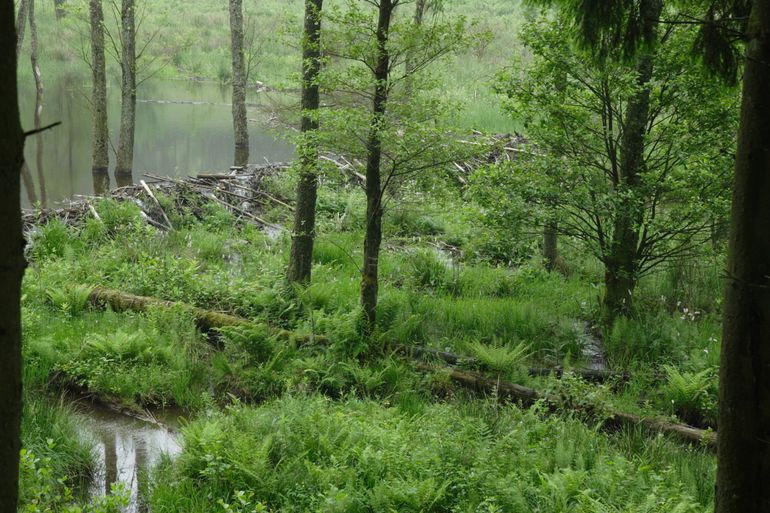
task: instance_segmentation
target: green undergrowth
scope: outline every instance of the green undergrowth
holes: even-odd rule
[[[350,399],[336,403],[317,397],[289,397],[255,408],[235,405],[185,426],[185,450],[175,464],[168,463],[158,471],[151,497],[153,512],[209,511],[213,501],[228,506],[227,511],[318,511],[357,512],[361,511],[486,512],[521,511],[576,512],[704,512],[709,509],[714,475],[714,459],[706,454],[674,447],[663,439],[646,440],[642,449],[636,433],[623,433],[609,437],[575,419],[544,416],[537,409],[526,411],[485,402],[384,407],[372,401]]]
[[[313,282],[306,290],[288,290],[283,277],[290,241],[286,233],[268,234],[254,225],[239,223],[231,213],[210,204],[168,211],[176,230],[165,234],[144,224],[135,204],[104,201],[96,205],[102,221],[89,219],[75,228],[53,221],[41,227],[30,244],[31,267],[25,282],[26,314],[32,327],[27,336],[32,352],[41,362],[41,380],[62,379],[67,383],[143,405],[175,404],[195,409],[211,402],[210,393],[230,393],[257,402],[291,390],[318,390],[335,397],[352,389],[366,396],[388,396],[377,383],[377,373],[391,365],[386,358],[397,346],[423,345],[479,358],[480,343],[488,348],[486,368],[506,367],[507,348],[527,347],[523,366],[581,365],[583,345],[598,315],[601,274],[595,263],[582,261],[570,247],[564,247],[565,259],[571,260],[569,276],[545,272],[535,257],[512,267],[488,259],[474,244],[476,227],[471,208],[448,195],[445,200],[457,209],[395,208],[386,215],[378,330],[370,340],[360,338],[358,302],[362,220],[354,214],[363,206],[360,192],[343,189],[322,190],[319,200],[319,236],[314,253]],[[654,411],[713,428],[719,338],[717,261],[700,266],[672,266],[644,280],[639,287],[636,316],[619,320],[601,333],[611,367],[630,371],[632,378],[616,398],[628,410]],[[183,314],[117,315],[89,311],[85,299],[94,285],[225,311],[248,318],[262,328],[269,351],[262,348],[258,360],[235,339],[225,338],[224,351],[214,351]],[[261,214],[277,223],[288,223],[288,216],[277,209]],[[274,179],[274,185],[288,194],[294,181]],[[411,206],[420,201],[420,194],[406,195],[401,202]],[[501,377],[518,380],[521,372],[511,368]],[[34,325],[54,328],[36,337]],[[358,362],[364,356],[376,366],[361,366]],[[293,336],[277,337],[278,330],[288,330]]]

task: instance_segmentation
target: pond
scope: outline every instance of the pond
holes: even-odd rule
[[[210,82],[151,80],[140,85],[137,93],[136,130],[134,156],[134,181],[141,180],[144,173],[178,177],[228,169],[232,162],[234,145],[231,112],[231,87]],[[63,73],[59,76],[44,76],[45,89],[41,122],[42,126],[61,120],[62,125],[27,140],[25,155],[34,184],[34,194],[22,184],[22,204],[27,207],[45,197],[47,206],[79,194],[94,195],[94,185],[91,168],[92,120],[89,100],[90,80]],[[278,131],[265,128],[266,111],[275,103],[287,103],[287,95],[250,91],[248,99],[249,106],[251,162],[256,163],[289,161],[293,156],[293,147]],[[26,131],[34,127],[35,89],[32,79],[21,77],[20,82],[20,105],[23,125]],[[120,95],[119,86],[113,79],[108,88],[109,106],[108,110],[111,144],[116,148],[119,123]],[[110,187],[116,186],[111,164]]]

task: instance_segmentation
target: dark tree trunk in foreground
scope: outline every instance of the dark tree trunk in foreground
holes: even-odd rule
[[[121,112],[120,129],[116,168],[116,178],[122,175],[122,179],[126,180],[130,178],[133,170],[134,137],[135,133],[136,93],[136,38],[135,15],[135,0],[123,0],[121,8],[121,65],[122,75],[121,98]]]
[[[235,152],[234,165],[241,167],[248,165],[249,155],[249,140],[247,122],[246,97],[246,76],[244,50],[244,30],[242,0],[229,0],[229,5],[231,36],[232,68],[232,84],[233,88],[232,103],[232,112],[235,142]]]
[[[640,224],[643,218],[644,204],[640,195],[641,175],[644,170],[645,137],[650,113],[650,95],[655,47],[645,49],[638,58],[637,71],[637,85],[639,89],[628,102],[621,144],[621,154],[618,179],[615,185],[617,202],[612,237],[605,260],[605,295],[603,304],[605,320],[608,324],[618,315],[625,316],[631,312],[633,295],[638,276],[638,249],[640,237]],[[657,32],[657,21],[662,10],[662,0],[653,0],[656,6],[647,23],[651,24],[644,31],[653,34]],[[650,38],[650,44],[654,46],[655,34]]]
[[[367,154],[366,179],[367,213],[361,288],[361,304],[364,314],[362,329],[363,335],[368,336],[373,332],[376,322],[376,312],[378,297],[378,274],[380,249],[382,238],[382,197],[383,193],[381,171],[382,141],[380,132],[385,115],[389,89],[388,83],[390,62],[390,57],[387,47],[391,19],[394,8],[392,0],[380,0],[377,33],[377,58],[374,72],[375,84],[371,125],[366,145]]]
[[[0,0],[0,121],[0,184],[0,234],[4,242],[0,245],[0,326],[0,408],[0,512],[13,512],[17,511],[20,440],[20,424],[22,408],[21,356],[21,282],[24,269],[23,250],[24,244],[21,225],[20,178],[23,161],[24,138],[19,119],[16,74],[16,31],[14,25],[14,0]]]
[[[301,125],[302,137],[298,149],[300,167],[292,242],[287,276],[289,281],[295,283],[308,283],[311,278],[312,257],[315,233],[315,219],[318,179],[317,175],[318,159],[318,146],[313,134],[318,128],[317,113],[320,103],[319,86],[317,81],[320,70],[320,61],[321,13],[323,0],[305,0],[305,23],[303,45],[302,121]]]
[[[16,27],[17,40],[16,53],[16,58],[18,62],[24,39],[28,9],[28,0],[20,0],[17,16]]]
[[[724,310],[720,373],[718,462],[716,504],[716,513],[770,513],[770,488],[766,484],[770,471],[770,334],[770,200],[770,68],[770,0],[755,0],[749,25],[744,76],[741,121],[736,160],[736,172],[733,198],[725,306]]]
[[[44,90],[38,57],[38,35],[35,14],[35,0],[28,0],[28,16],[30,31],[30,58],[36,89],[36,99],[34,115],[34,129],[40,129],[42,125],[41,121],[43,106]],[[44,149],[43,151],[44,137],[43,133],[36,136],[36,164],[40,194],[39,198],[42,208],[47,208],[47,198],[43,159]]]
[[[546,270],[550,272],[554,270],[558,256],[558,225],[556,221],[547,221],[544,228],[543,239],[543,260]]]
[[[93,137],[92,156],[92,170],[94,182],[94,189],[97,194],[103,194],[105,178],[109,188],[109,182],[108,169],[109,165],[108,140],[107,96],[105,50],[104,18],[102,6],[102,0],[90,0],[91,55],[92,75]],[[100,186],[97,191],[97,182]]]

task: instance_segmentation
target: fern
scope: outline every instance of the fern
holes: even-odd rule
[[[48,290],[46,294],[49,302],[66,314],[72,316],[80,314],[87,309],[89,303],[89,299],[94,287],[89,285],[75,284],[67,284],[61,287],[55,287]]]
[[[514,370],[522,365],[531,355],[530,349],[528,345],[521,343],[514,345],[509,344],[503,345],[491,345],[476,341],[466,343],[466,348],[482,365],[496,371],[501,372]]]

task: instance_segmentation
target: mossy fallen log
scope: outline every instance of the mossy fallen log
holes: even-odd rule
[[[528,407],[539,401],[544,401],[555,409],[564,408],[558,398],[543,394],[534,389],[510,382],[491,378],[475,372],[462,371],[449,367],[437,367],[426,364],[419,364],[418,369],[429,372],[445,372],[451,380],[467,388],[481,393],[494,394],[498,397],[516,402]],[[659,432],[670,435],[690,444],[707,446],[712,450],[716,448],[717,433],[713,431],[700,429],[658,418],[645,417],[638,415],[609,409],[604,411],[606,418],[604,425],[609,428],[632,427],[640,426],[655,432]],[[577,410],[581,407],[567,406]]]
[[[221,312],[196,307],[185,303],[170,301],[152,297],[140,296],[101,287],[95,287],[89,296],[89,300],[92,305],[102,308],[108,306],[115,311],[129,311],[144,312],[151,308],[178,308],[190,312],[195,320],[196,325],[202,332],[207,333],[220,328],[241,326],[250,327],[258,325],[254,321],[241,317]],[[330,342],[324,335],[300,334],[285,329],[274,329],[274,335],[278,338],[288,341],[300,346],[309,344],[326,345]]]
[[[180,308],[190,312],[193,316],[199,329],[205,332],[218,328],[233,326],[247,326],[255,324],[247,319],[220,312],[195,307],[184,303],[169,301],[151,297],[139,296],[123,292],[99,287],[95,287],[88,298],[92,304],[98,307],[108,306],[115,311],[131,311],[144,312],[151,308]]]

